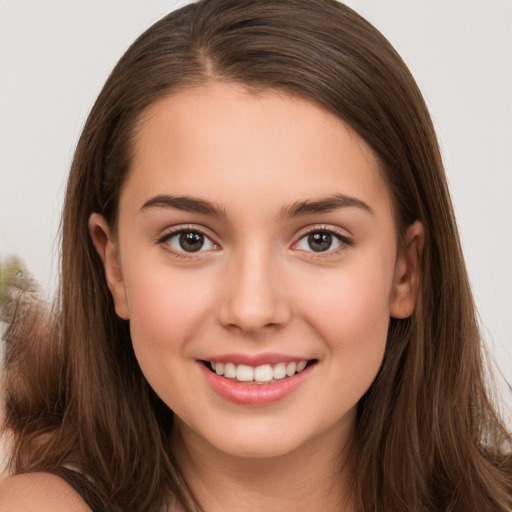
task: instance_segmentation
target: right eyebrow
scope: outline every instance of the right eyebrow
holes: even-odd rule
[[[189,212],[197,213],[214,217],[226,218],[226,213],[224,209],[213,203],[200,199],[188,196],[157,195],[144,203],[140,210],[140,212],[150,209],[167,208],[171,208]]]
[[[310,199],[296,202],[285,208],[281,212],[281,218],[289,218],[312,214],[317,214],[328,213],[341,208],[351,207],[355,207],[367,212],[373,214],[374,210],[366,203],[359,199],[343,194],[334,194],[334,195],[314,200]]]

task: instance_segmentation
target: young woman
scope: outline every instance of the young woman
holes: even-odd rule
[[[384,511],[504,511],[512,509],[512,463],[509,435],[497,418],[485,390],[478,327],[436,139],[425,104],[407,68],[382,35],[350,9],[332,0],[205,0],[175,11],[148,29],[123,56],[100,93],[82,133],[71,170],[64,209],[61,298],[50,323],[13,324],[6,334],[6,430],[12,434],[12,475],[0,488],[0,510],[217,511],[295,510]]]

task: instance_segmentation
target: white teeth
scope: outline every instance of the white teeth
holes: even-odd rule
[[[286,368],[286,372],[287,376],[291,376],[295,374],[297,366],[298,365],[294,362],[291,362],[290,364],[289,362]]]
[[[273,373],[274,379],[278,380],[283,378],[286,377],[286,367],[285,363],[279,363],[274,366]]]
[[[303,371],[307,365],[307,361],[303,360],[298,363],[294,362],[287,363],[281,362],[274,365],[266,364],[255,367],[243,364],[237,365],[233,363],[223,363],[210,361],[211,368],[217,375],[225,377],[229,379],[235,379],[241,382],[250,382],[254,381],[258,383],[266,383],[292,376]]]
[[[305,368],[307,364],[307,361],[302,361],[297,364],[297,372],[302,372]]]
[[[237,369],[235,364],[231,363],[225,363],[224,370],[224,376],[227,378],[236,378],[237,374]]]
[[[254,380],[258,382],[269,382],[274,379],[274,374],[272,366],[268,364],[259,366],[254,369]]]
[[[252,381],[254,376],[254,371],[253,367],[241,364],[237,366],[236,371],[236,378],[238,381],[247,382]]]

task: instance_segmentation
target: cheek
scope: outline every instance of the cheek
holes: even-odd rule
[[[367,266],[355,267],[328,276],[323,283],[317,282],[313,291],[306,295],[307,299],[303,306],[305,312],[304,316],[316,332],[320,333],[326,344],[331,358],[341,360],[347,365],[353,365],[354,369],[367,365],[375,367],[378,371],[385,350],[390,316],[389,305],[391,290],[390,272],[373,262],[373,269]]]
[[[127,291],[132,341],[139,361],[142,366],[142,360],[151,357],[162,357],[162,362],[169,363],[165,357],[186,350],[188,340],[192,338],[203,321],[208,312],[208,305],[211,301],[208,292],[209,287],[200,279],[190,279],[188,272],[166,272],[161,271],[154,275],[149,272],[142,276],[138,274],[135,279],[126,279],[129,284]]]

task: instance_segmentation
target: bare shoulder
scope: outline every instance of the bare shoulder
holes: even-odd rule
[[[12,476],[0,482],[0,512],[91,512],[91,510],[80,496],[67,482],[55,475],[42,473],[31,473]]]

